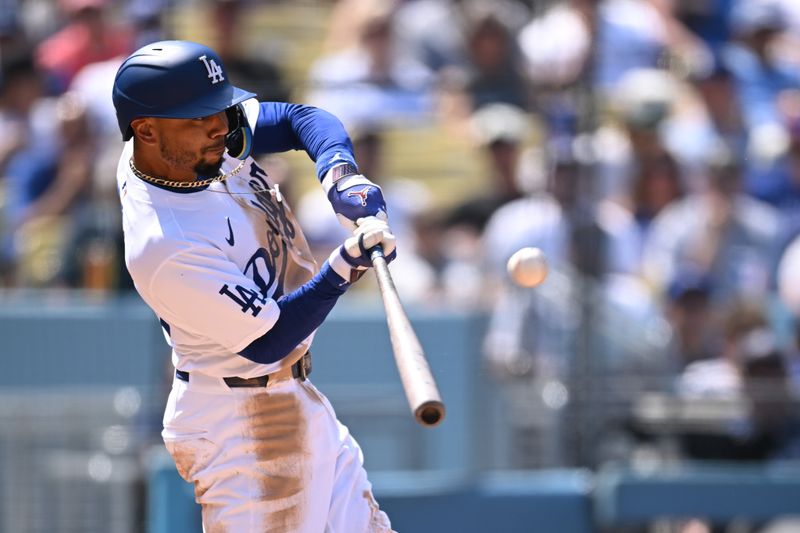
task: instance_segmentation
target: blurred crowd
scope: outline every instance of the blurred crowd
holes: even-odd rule
[[[800,415],[794,403],[800,387],[800,283],[800,203],[800,3],[784,0],[585,0],[543,1],[341,0],[334,4],[323,54],[310,66],[307,99],[338,114],[351,130],[364,172],[384,186],[403,249],[394,268],[405,297],[491,309],[492,317],[485,343],[486,364],[499,379],[534,392],[541,383],[541,402],[562,409],[583,428],[610,424],[626,434],[627,445],[584,449],[579,457],[561,456],[561,461],[595,465],[658,440],[660,429],[669,425],[681,456],[708,459],[768,460],[800,457]],[[421,121],[435,121],[442,135],[467,137],[484,170],[481,189],[453,192],[459,199],[446,205],[424,186],[435,180],[383,176],[382,137],[390,124],[412,128]],[[530,290],[512,286],[504,269],[508,257],[523,245],[540,247],[548,258],[552,274],[544,285]],[[723,415],[656,416],[645,408],[656,392],[676,402],[733,406]],[[335,242],[320,194],[301,199],[299,207],[316,242]],[[569,404],[605,403],[611,407],[569,413]],[[562,384],[569,400],[553,394],[553,383]],[[519,415],[531,410],[529,395]]]
[[[292,2],[231,0],[5,0],[0,15],[0,287],[68,287],[121,292],[132,289],[123,265],[115,177],[120,141],[110,97],[114,74],[123,57],[148,41],[181,36],[166,21],[194,8],[207,15],[206,28],[233,81],[267,100],[291,100],[324,107],[338,116],[352,135],[361,171],[383,187],[401,249],[393,270],[405,300],[424,306],[434,302],[487,310],[492,314],[485,342],[486,364],[500,380],[561,383],[573,398],[636,402],[646,393],[663,393],[677,399],[726,401],[745,406],[718,431],[681,434],[680,452],[694,458],[771,459],[800,456],[800,422],[795,404],[800,385],[800,2],[793,0],[323,0],[296,3],[319,8],[325,30],[313,36],[320,48],[300,81],[287,78],[288,54],[265,54],[241,29],[252,11]],[[398,129],[412,131],[433,127],[439,136],[465,145],[477,161],[470,185],[443,197],[434,175],[387,176],[387,138]],[[320,189],[295,186],[291,164],[272,156],[263,163],[284,184],[313,247],[323,258],[343,235]],[[522,246],[539,246],[549,258],[550,278],[535,290],[513,287],[504,271],[507,258]],[[622,416],[612,419],[642,442],[654,438],[651,425]],[[617,377],[589,384],[586,374]],[[591,454],[580,462],[596,463],[606,457]]]

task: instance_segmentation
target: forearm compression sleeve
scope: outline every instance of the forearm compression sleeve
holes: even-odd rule
[[[278,319],[273,327],[266,333],[254,341],[238,354],[257,363],[266,364],[278,361],[287,355],[304,339],[320,326],[334,306],[339,297],[345,292],[349,284],[335,272],[326,260],[319,272],[309,281],[294,291],[279,298],[277,304],[281,311]]]

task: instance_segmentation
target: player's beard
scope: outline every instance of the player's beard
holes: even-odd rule
[[[212,177],[218,175],[220,171],[224,159],[221,155],[218,160],[213,163],[209,163],[202,160],[195,165],[194,170],[199,176],[208,177]]]
[[[220,155],[219,158],[213,162],[208,162],[200,157],[199,161],[195,153],[184,150],[179,147],[171,146],[167,145],[164,139],[161,139],[159,147],[162,158],[171,165],[178,168],[191,168],[198,176],[205,177],[212,177],[218,175],[225,157]]]

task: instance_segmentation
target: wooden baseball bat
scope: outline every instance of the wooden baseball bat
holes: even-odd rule
[[[383,301],[395,360],[404,390],[412,412],[417,422],[425,427],[431,427],[440,423],[445,415],[445,408],[435,381],[432,375],[424,352],[406,314],[391,276],[381,246],[376,246],[370,250],[370,258],[374,268]]]

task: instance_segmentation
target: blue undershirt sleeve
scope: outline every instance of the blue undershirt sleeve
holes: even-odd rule
[[[352,142],[340,120],[327,111],[311,106],[278,102],[260,102],[261,107],[253,137],[253,152],[259,154],[280,152],[304,149],[316,164],[317,177],[322,180],[329,169],[338,164],[347,163],[355,164]]]
[[[278,299],[277,303],[280,310],[280,315],[274,326],[265,334],[248,345],[238,354],[256,363],[265,364],[277,362],[291,352],[296,346],[322,324],[340,296],[345,292],[349,284],[331,268],[327,260],[319,272],[309,281],[294,291]]]

